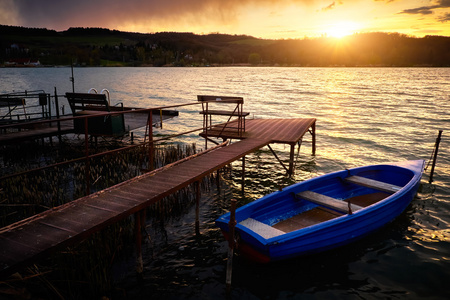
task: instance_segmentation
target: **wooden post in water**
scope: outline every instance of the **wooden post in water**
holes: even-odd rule
[[[435,166],[437,158],[439,148],[440,140],[441,142],[441,137],[443,130],[439,130],[438,137],[436,138],[434,154],[433,158],[432,167],[430,172],[429,183],[431,183],[433,182],[433,178]]]
[[[289,164],[289,168],[288,173],[290,178],[293,175],[294,171],[294,164],[295,148],[295,144],[291,144],[290,147],[290,155]]]
[[[195,231],[196,235],[200,235],[199,224],[199,210],[201,193],[200,192],[200,181],[196,181],[195,188],[196,186],[196,209],[195,214],[196,212],[195,227]]]
[[[242,176],[241,189],[242,195],[244,195],[245,189],[245,156],[243,156],[242,159]]]
[[[316,126],[315,121],[312,125],[312,133],[311,131],[312,137],[312,155],[315,155],[316,153]]]
[[[62,140],[61,131],[61,127],[59,119],[60,119],[59,108],[59,103],[58,99],[57,90],[55,86],[54,89],[54,93],[56,112],[56,117],[58,121],[57,120],[58,135],[58,139],[61,145]],[[50,93],[49,96],[49,106],[51,106],[50,99]],[[51,112],[49,117],[51,118]]]
[[[220,195],[220,170],[219,168],[216,172],[216,181],[217,189]]]
[[[71,73],[72,77],[71,75],[70,80],[72,83],[72,92],[75,93],[74,80],[73,65],[73,58],[71,61]]]
[[[141,232],[142,228],[142,224],[143,220],[141,220],[142,215],[143,217],[142,211],[138,211],[140,212],[135,213],[135,228],[136,248],[136,271],[139,276],[143,273],[143,268],[142,249],[142,236]]]
[[[90,165],[89,150],[89,146],[88,127],[88,117],[85,117],[84,119],[85,131],[85,157],[86,155],[85,162],[85,171],[86,189],[86,196],[90,194]]]
[[[153,129],[152,124],[153,122],[152,117],[153,113],[152,110],[149,110],[148,123],[149,133],[148,131],[149,139],[149,159],[148,170],[151,171],[154,169],[154,163],[153,165],[154,158],[154,154],[153,135]]]
[[[232,198],[231,203],[230,214],[229,229],[229,238],[228,242],[229,246],[228,255],[227,266],[226,279],[226,283],[227,293],[230,293],[231,289],[232,269],[232,263],[235,244],[234,235],[235,225],[236,227],[235,213],[237,200]]]

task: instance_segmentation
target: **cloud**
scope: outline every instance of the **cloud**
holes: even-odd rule
[[[425,7],[420,7],[409,9],[404,10],[401,12],[399,13],[404,14],[418,14],[425,15],[432,14],[433,12],[434,7],[432,6],[423,6]]]
[[[0,7],[0,24],[10,24],[13,19],[4,17],[4,15],[13,14],[17,23],[23,26],[32,27],[45,27],[58,30],[64,30],[70,27],[98,27],[117,28],[127,26],[131,24],[151,24],[156,22],[165,23],[189,23],[206,24],[210,22],[221,24],[237,21],[239,16],[239,9],[266,6],[277,6],[296,4],[311,4],[318,0],[191,0],[38,0],[1,0]]]
[[[325,12],[328,11],[332,10],[336,8],[336,1],[334,1],[329,5],[327,6],[322,8],[321,11]],[[343,5],[344,3],[342,1],[338,1],[337,5]],[[348,0],[347,2],[349,2]]]
[[[450,0],[440,0],[433,2],[436,4],[432,5],[419,7],[410,9],[406,9],[400,12],[400,14],[417,14],[426,15],[433,14],[434,10],[438,9],[449,8],[450,8]]]
[[[332,2],[331,4],[323,8],[322,7],[322,11],[326,11],[331,10],[335,8],[335,2]]]
[[[439,21],[441,22],[445,22],[450,21],[450,13],[445,13],[445,14],[439,17],[438,18]]]
[[[15,8],[15,4],[14,0],[2,0],[2,2],[0,2],[0,24],[14,24],[18,17],[17,12]]]

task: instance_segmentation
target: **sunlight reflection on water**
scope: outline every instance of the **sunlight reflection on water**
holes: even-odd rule
[[[214,219],[227,210],[229,198],[235,197],[241,200],[240,204],[254,200],[285,185],[333,171],[369,164],[412,159],[429,159],[438,130],[450,128],[450,69],[405,68],[197,68],[75,68],[75,90],[86,93],[91,87],[110,90],[113,103],[122,102],[127,106],[144,107],[179,104],[195,101],[198,94],[233,95],[245,97],[245,109],[255,118],[317,118],[317,154],[312,158],[310,139],[308,133],[301,148],[296,174],[290,179],[286,177],[283,169],[266,148],[247,157],[246,192],[245,200],[240,195],[240,161],[233,164],[232,178],[224,182],[221,192],[211,191],[202,196],[202,236],[199,241],[193,237],[193,211],[167,224],[165,229],[153,228],[154,242],[147,247],[160,251],[157,256],[146,255],[147,276],[143,287],[134,281],[132,267],[126,270],[118,285],[127,289],[129,295],[149,295],[167,298],[208,298],[223,297],[226,245],[214,225]],[[241,262],[236,268],[234,295],[250,298],[280,298],[318,296],[344,297],[353,294],[365,298],[405,298],[425,295],[438,298],[450,295],[446,288],[435,284],[434,279],[449,278],[450,176],[449,140],[444,132],[434,183],[429,185],[425,174],[419,196],[399,219],[383,230],[353,247],[309,259],[301,259],[268,267],[258,267]],[[51,93],[56,85],[60,94],[71,91],[70,68],[39,69],[0,69],[1,79],[0,92],[42,89]],[[180,116],[165,123],[162,130],[155,129],[155,133],[168,134],[190,130],[201,126],[201,117],[198,113],[199,107],[180,108]],[[289,147],[274,144],[274,149],[285,163],[289,160]],[[196,142],[200,149],[205,143],[194,133],[176,140],[189,143]],[[158,241],[164,230],[171,237],[167,243]]]

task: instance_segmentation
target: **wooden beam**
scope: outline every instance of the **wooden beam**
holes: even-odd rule
[[[296,196],[304,199],[319,205],[327,207],[346,214],[363,208],[363,207],[345,202],[346,201],[336,199],[328,196],[311,191],[305,191],[296,194]]]
[[[245,189],[245,154],[242,158],[242,176],[241,189],[242,195],[244,195]]]
[[[195,209],[196,214],[195,227],[195,231],[196,235],[200,235],[199,222],[199,210],[201,193],[200,188],[200,181],[196,181],[195,185],[196,191],[196,211]]]
[[[294,171],[294,160],[295,148],[295,144],[291,144],[290,147],[290,155],[289,164],[289,168],[288,173],[290,178],[293,175]]]
[[[375,189],[389,193],[395,193],[401,189],[402,187],[387,183],[367,178],[358,176],[352,176],[345,178],[345,181],[363,186]]]
[[[141,220],[142,214],[141,210],[140,212],[135,213],[135,228],[136,248],[136,271],[139,276],[143,273],[143,268],[142,249],[142,236],[141,232],[142,228],[142,224],[140,223],[144,220]]]

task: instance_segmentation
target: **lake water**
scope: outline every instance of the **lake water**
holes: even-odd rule
[[[227,210],[231,198],[238,198],[240,205],[258,198],[284,185],[333,171],[369,164],[412,159],[429,159],[439,130],[444,130],[433,184],[428,184],[429,168],[424,176],[418,195],[401,217],[375,234],[350,246],[322,254],[264,266],[253,265],[236,257],[234,264],[232,297],[242,299],[305,299],[312,298],[341,299],[449,299],[450,291],[446,285],[450,278],[450,160],[449,156],[450,102],[450,68],[224,68],[74,68],[75,91],[86,92],[91,88],[109,89],[113,103],[122,102],[127,106],[148,107],[195,102],[198,94],[243,96],[245,100],[244,109],[251,112],[251,118],[317,118],[317,153],[311,157],[310,137],[307,133],[299,156],[295,175],[290,179],[267,148],[247,157],[246,192],[245,197],[240,196],[239,162],[235,162],[236,177],[221,182],[221,190],[214,188],[202,194],[200,236],[194,236],[194,207],[166,222],[165,226],[158,226],[149,219],[147,229],[153,239],[144,244],[144,280],[137,280],[134,271],[134,257],[114,265],[116,297],[168,299],[225,299],[225,278],[227,245],[214,225],[214,220]],[[0,70],[0,93],[41,89],[51,93],[57,88],[59,95],[72,90],[70,68],[4,69]],[[180,116],[165,123],[156,133],[168,134],[202,127],[197,105],[180,108]],[[194,133],[176,140],[203,146],[203,141]],[[289,146],[277,145],[275,149],[283,161],[288,159]]]

